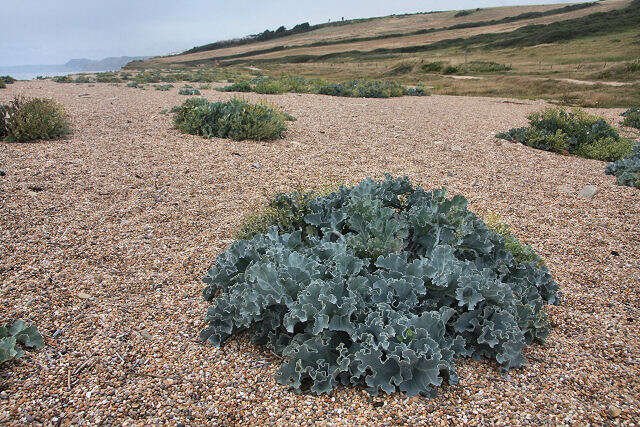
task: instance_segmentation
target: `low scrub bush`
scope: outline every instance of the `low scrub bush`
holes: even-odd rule
[[[478,8],[474,10],[473,9],[469,10],[462,10],[458,12],[453,16],[455,17],[461,17],[470,15],[477,12],[481,10],[482,9]]]
[[[44,347],[44,341],[36,326],[32,325],[28,325],[24,320],[16,320],[11,324],[0,324],[0,364],[22,357],[25,354],[24,349],[39,350]]]
[[[92,81],[88,76],[84,75],[79,75],[81,76],[77,76],[73,81],[73,83],[79,84],[86,83],[91,83]]]
[[[179,107],[172,109],[175,114],[174,119],[174,125],[182,132],[210,138],[214,137],[238,140],[270,140],[282,138],[286,128],[285,121],[294,119],[289,115],[263,104],[252,104],[242,100],[235,99],[225,102],[210,102],[203,98],[193,98],[186,101]]]
[[[424,72],[433,73],[441,72],[444,68],[445,66],[445,62],[443,61],[436,61],[434,62],[429,62],[422,65],[421,68]]]
[[[51,80],[57,83],[72,83],[75,81],[69,76],[54,76]]]
[[[618,185],[635,187],[640,189],[640,144],[637,144],[634,148],[631,154],[610,164],[606,167],[605,172],[607,174],[616,176]]]
[[[238,82],[219,90],[227,92],[255,92],[263,94],[279,94],[292,92],[297,93],[311,93],[345,97],[387,98],[406,95],[423,96],[428,94],[424,86],[417,90],[408,88],[394,81],[355,80],[341,83],[330,82],[322,79],[307,79],[295,76],[283,76],[278,78],[268,77],[262,77],[247,81]]]
[[[104,73],[100,73],[96,74],[96,82],[103,83],[120,83],[124,81],[115,73],[113,72],[102,72]]]
[[[159,91],[168,91],[175,86],[171,85],[173,84],[166,84],[162,85],[154,85],[155,89]]]
[[[6,88],[6,83],[5,85],[4,81],[0,80],[0,89],[2,89]]]
[[[6,76],[0,76],[0,82],[2,82],[5,84],[11,84],[17,81],[16,79],[8,75],[4,75]]]
[[[622,125],[635,128],[640,130],[640,106],[635,108],[631,108],[621,114],[624,118]]]
[[[634,145],[632,141],[621,137],[617,131],[602,118],[588,114],[582,110],[576,109],[570,111],[560,108],[548,108],[540,112],[535,112],[528,116],[530,127],[516,128],[506,132],[497,134],[496,137],[519,143],[539,149],[565,154],[574,154],[582,157],[606,161],[615,161],[630,153]]]
[[[37,140],[47,140],[56,139],[67,135],[70,131],[70,124],[66,113],[61,105],[50,99],[44,98],[28,98],[16,97],[7,105],[0,105],[0,140],[5,140],[9,142],[25,142]]]
[[[179,95],[189,95],[187,96],[195,95],[199,95],[201,94],[200,91],[194,88],[188,87],[182,87],[184,88],[180,88],[178,92]]]
[[[220,255],[205,277],[204,298],[211,303],[206,316],[207,326],[201,333],[201,339],[219,347],[232,336],[246,330],[253,341],[268,348],[283,359],[276,380],[297,390],[327,394],[340,385],[364,385],[370,393],[401,391],[409,395],[433,396],[442,382],[458,383],[455,360],[465,357],[494,360],[507,369],[523,366],[526,362],[522,353],[525,345],[545,339],[550,329],[543,306],[558,303],[558,287],[538,257],[511,251],[514,247],[467,208],[467,201],[460,195],[448,198],[444,189],[429,192],[412,186],[406,178],[393,179],[389,176],[383,181],[366,180],[351,188],[343,187],[322,197],[298,193],[278,195],[271,204],[281,212],[265,221],[271,226],[245,240],[237,240]]]

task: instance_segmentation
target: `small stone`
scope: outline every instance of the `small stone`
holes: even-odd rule
[[[609,409],[609,413],[612,418],[616,418],[620,417],[621,413],[621,410],[618,408],[614,406],[611,406]]]
[[[569,187],[565,185],[558,187],[558,191],[565,194],[569,194],[572,193],[572,189]]]
[[[140,335],[144,338],[148,340],[152,339],[153,338],[151,334],[148,331],[144,330],[142,331],[140,331]]]
[[[1,177],[6,175],[6,171],[5,170],[1,170],[0,168],[0,177]]]
[[[8,400],[9,398],[9,396],[7,392],[6,391],[2,391],[1,393],[0,391],[0,399],[4,400]]]
[[[91,297],[91,295],[83,292],[81,292],[77,294],[77,297],[81,299],[90,299]]]
[[[462,147],[460,146],[456,145],[451,147],[451,150],[457,152],[462,152]]]
[[[168,378],[164,380],[164,385],[167,386],[173,386],[176,382],[175,380],[171,378]]]
[[[257,169],[259,169],[261,167],[259,163],[256,163],[252,164],[252,168],[253,167]]]
[[[590,198],[594,196],[597,192],[598,191],[597,187],[591,185],[587,185],[579,192],[578,196],[584,198]]]
[[[44,190],[44,187],[39,185],[29,185],[28,184],[27,189],[34,192],[40,192]]]

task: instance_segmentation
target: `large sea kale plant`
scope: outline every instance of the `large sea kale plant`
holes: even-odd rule
[[[204,298],[211,303],[206,316],[207,326],[201,333],[201,339],[219,347],[231,336],[246,330],[255,343],[265,345],[284,359],[276,378],[282,384],[317,393],[328,393],[340,385],[365,385],[370,393],[402,391],[409,395],[433,395],[444,380],[453,385],[458,381],[455,362],[460,357],[495,360],[506,369],[524,366],[523,349],[527,344],[544,339],[550,330],[543,306],[558,302],[558,287],[538,256],[516,257],[505,245],[505,240],[467,208],[467,201],[460,194],[448,199],[445,189],[428,192],[412,186],[407,178],[379,180],[368,179],[351,188],[344,187],[328,195],[310,198],[298,193],[277,195],[274,207],[282,210],[267,233],[234,242],[216,261],[205,277]]]

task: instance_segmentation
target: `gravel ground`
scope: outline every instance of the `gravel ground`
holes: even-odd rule
[[[125,424],[158,423],[213,424],[304,423],[337,424],[494,423],[503,424],[612,423],[631,424],[640,420],[640,191],[615,185],[614,177],[604,175],[604,162],[557,155],[494,139],[494,133],[525,124],[527,114],[544,106],[544,102],[448,96],[410,97],[383,100],[336,98],[318,95],[244,95],[251,100],[265,99],[297,117],[283,141],[265,143],[206,140],[172,130],[170,116],[159,113],[187,99],[174,89],[164,92],[97,84],[93,87],[36,81],[16,83],[0,91],[0,103],[17,93],[51,97],[65,104],[73,120],[74,133],[64,141],[0,145],[0,247],[0,318],[23,317],[35,321],[45,335],[46,348],[1,369],[0,423]],[[344,388],[330,396],[296,395],[274,382],[278,359],[240,337],[219,350],[197,342],[207,305],[201,298],[203,272],[227,245],[243,214],[265,202],[269,193],[337,181],[353,184],[368,176],[381,177],[384,172],[407,175],[424,188],[443,187],[466,196],[475,212],[499,211],[516,233],[544,256],[564,295],[563,305],[547,308],[554,329],[545,344],[527,347],[528,365],[505,375],[492,363],[459,360],[460,385],[444,387],[434,400],[407,397],[399,393],[373,398],[359,388]],[[599,190],[591,199],[577,196],[585,185],[595,185]],[[210,90],[202,92],[208,99],[226,99],[233,95]],[[621,110],[598,110],[600,114],[618,123]]]

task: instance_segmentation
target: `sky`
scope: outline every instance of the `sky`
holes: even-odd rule
[[[62,64],[73,58],[101,59],[112,56],[153,56],[171,53],[212,42],[261,32],[268,28],[273,30],[282,25],[288,28],[303,22],[315,24],[342,19],[357,18],[437,10],[448,10],[511,5],[565,3],[567,0],[435,0],[431,1],[407,0],[239,0],[228,1],[215,0],[22,0],[18,1],[4,1],[0,11],[0,66],[43,64]]]

